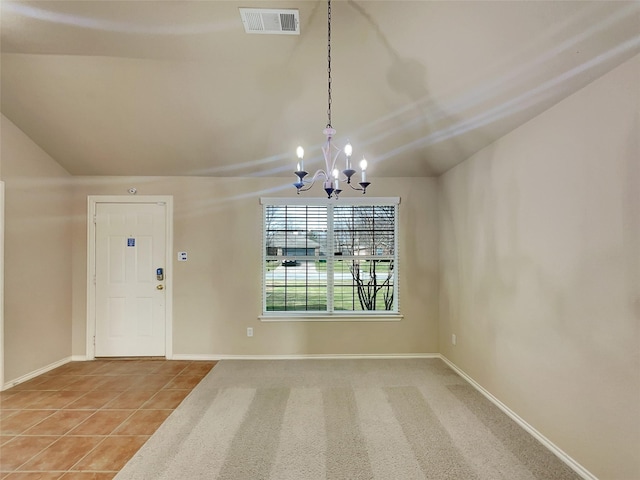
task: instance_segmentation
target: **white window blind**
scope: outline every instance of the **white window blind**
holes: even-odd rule
[[[300,313],[369,315],[397,313],[397,218],[399,198],[350,201],[342,198],[339,203],[317,201],[293,203],[290,199],[263,199],[263,315]]]

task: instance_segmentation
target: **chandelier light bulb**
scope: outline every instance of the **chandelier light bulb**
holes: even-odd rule
[[[300,161],[297,164],[297,172],[301,172],[304,170],[303,161],[304,154],[304,150],[302,146],[298,146],[296,150],[296,152],[297,156]],[[302,183],[302,179],[301,177],[301,181]]]
[[[339,178],[339,171],[338,169],[334,169],[333,171],[333,175],[336,180]]]
[[[347,143],[344,148],[344,152],[347,157],[350,157],[352,154],[352,147],[350,143]]]
[[[361,182],[364,183],[366,182],[366,174],[367,162],[364,156],[360,162],[360,167],[362,171],[361,176]]]

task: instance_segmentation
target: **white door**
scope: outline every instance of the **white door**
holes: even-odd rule
[[[96,208],[95,246],[96,286],[95,302],[96,308],[95,356],[165,356],[165,323],[166,317],[165,286],[166,220],[164,204],[124,203],[97,203]]]

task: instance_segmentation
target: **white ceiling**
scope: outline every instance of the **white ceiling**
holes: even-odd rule
[[[1,112],[73,175],[110,175],[293,176],[296,146],[303,143],[307,152],[307,171],[320,166],[322,131],[327,123],[327,6],[325,1],[51,1],[33,2],[1,0]],[[352,1],[332,1],[332,122],[339,144],[351,139],[355,159],[366,154],[372,176],[437,176],[639,52],[640,52],[640,2],[607,1]],[[301,35],[246,35],[238,7],[297,8],[300,12]]]

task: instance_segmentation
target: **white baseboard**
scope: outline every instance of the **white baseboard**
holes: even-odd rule
[[[473,386],[477,390],[526,431],[539,441],[555,455],[585,480],[598,480],[596,476],[591,473],[541,433],[529,424],[517,414],[488,391],[442,354],[438,356],[457,373]]]
[[[73,360],[73,357],[68,357],[52,363],[46,366],[40,368],[27,374],[21,376],[4,384],[0,390],[4,391],[4,390],[8,389],[25,382],[54,369],[68,363]]]
[[[209,361],[232,360],[289,360],[312,359],[401,359],[424,358],[441,358],[440,354],[434,353],[408,354],[310,354],[288,355],[239,355],[217,354],[174,354],[171,360]]]
[[[72,355],[71,360],[72,361],[87,361],[89,360],[86,355]]]

